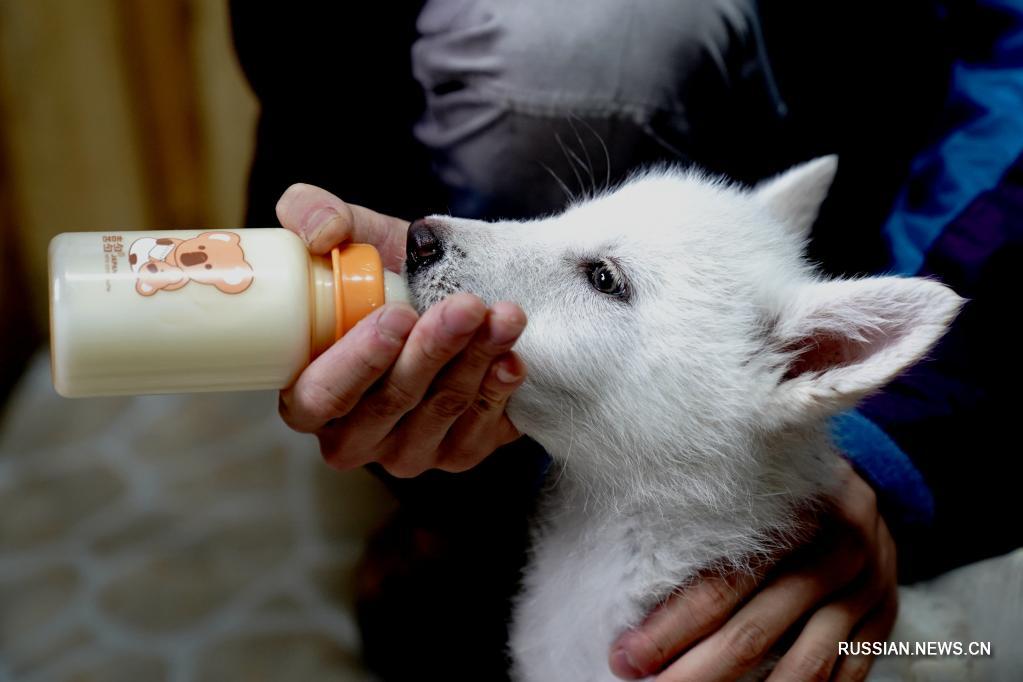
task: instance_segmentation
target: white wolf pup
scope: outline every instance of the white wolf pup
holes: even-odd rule
[[[826,418],[851,406],[924,356],[944,332],[964,301],[940,282],[908,278],[824,279],[803,257],[808,234],[837,169],[835,157],[821,157],[748,190],[683,169],[660,169],[638,175],[613,192],[576,204],[560,215],[528,222],[489,223],[444,217],[426,218],[410,227],[407,275],[415,303],[421,311],[456,290],[475,293],[488,302],[511,300],[523,305],[530,323],[515,348],[529,367],[529,378],[507,406],[512,423],[543,445],[555,460],[555,481],[540,517],[512,627],[510,644],[517,678],[533,682],[614,680],[607,663],[611,642],[699,570],[724,563],[738,564],[799,531],[796,511],[833,490],[840,457],[827,437]]]

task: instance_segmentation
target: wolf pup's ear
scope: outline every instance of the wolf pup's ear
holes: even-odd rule
[[[760,182],[753,190],[753,197],[795,234],[801,239],[807,239],[837,171],[838,158],[835,154],[817,158],[793,167],[777,176]]]
[[[806,422],[836,413],[851,407],[867,394],[878,389],[925,355],[941,337],[965,301],[943,284],[922,278],[879,277],[856,280],[839,280],[805,283],[784,301],[771,331],[772,341],[785,357],[783,373],[774,391],[771,412],[784,423]]]

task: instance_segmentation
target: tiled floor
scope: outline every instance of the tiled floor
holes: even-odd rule
[[[248,393],[75,400],[63,400],[52,391],[46,357],[39,356],[11,401],[0,431],[0,679],[61,681],[256,680],[363,680],[357,661],[358,639],[350,608],[352,568],[368,529],[383,516],[389,503],[376,480],[361,471],[340,474],[327,468],[319,458],[314,438],[291,433],[277,419],[275,393]]]

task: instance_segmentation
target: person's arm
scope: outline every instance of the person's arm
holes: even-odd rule
[[[969,300],[960,316],[928,360],[909,371],[861,407],[861,412],[887,434],[915,462],[934,497],[934,517],[929,523],[905,527],[898,532],[903,577],[921,579],[972,561],[1003,553],[1023,544],[1023,528],[1003,521],[1018,516],[1018,485],[1016,477],[1006,473],[1015,455],[1018,393],[1023,377],[1019,363],[1004,350],[1011,347],[1019,293],[1018,272],[1023,253],[1023,155],[988,190],[980,193],[959,214],[941,229],[926,253],[918,274],[940,278]]]
[[[916,154],[911,171],[882,230],[893,272],[939,278],[969,300],[961,315],[927,361],[914,367],[860,407],[860,411],[915,463],[933,496],[933,520],[894,528],[900,547],[900,573],[907,580],[924,578],[968,562],[1003,553],[1023,543],[1020,525],[999,522],[1017,515],[1017,480],[1005,471],[1014,451],[1017,397],[1023,374],[1011,351],[1019,289],[1018,271],[1023,253],[1023,105],[1023,62],[1014,48],[1023,38],[1023,9],[1006,5],[993,6],[953,3],[949,23],[957,50],[944,116],[927,146]],[[982,19],[990,30],[971,31]]]

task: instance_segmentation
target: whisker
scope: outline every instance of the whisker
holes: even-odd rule
[[[643,125],[643,129],[651,138],[665,149],[680,159],[686,160],[687,158],[685,154],[666,139],[657,133],[653,127],[647,123]]]
[[[555,488],[565,473],[568,461],[571,459],[575,444],[575,430],[574,409],[573,405],[569,402],[569,418],[570,432],[568,448],[564,463],[561,464],[554,479],[551,484],[551,488]],[[557,464],[556,460],[555,465]]]
[[[592,133],[599,143],[603,151],[605,158],[605,181],[603,189],[606,190],[610,189],[611,183],[611,174],[609,150],[600,135],[585,119],[579,118],[578,120]]]
[[[557,183],[566,195],[569,203],[573,203],[576,199],[567,185],[548,165],[540,161],[536,161],[540,166],[546,170]]]
[[[572,158],[575,161],[581,166],[583,170],[586,170],[590,178],[591,188],[591,192],[588,196],[595,196],[596,192],[596,188],[593,176],[585,167],[581,158],[572,150],[569,147],[566,151]],[[585,187],[583,184],[582,178],[576,173],[577,177],[579,178],[581,190],[583,190],[583,195],[586,196]]]
[[[580,194],[585,196],[585,186],[581,176],[576,168],[572,158],[574,153],[569,150],[559,134],[555,132],[554,134],[555,138],[567,161],[569,166],[576,178],[579,186]]]
[[[584,143],[573,121],[573,118],[579,118],[574,114],[569,114],[568,121],[573,133],[575,136],[585,157],[586,163],[584,167],[589,177],[593,196],[597,195],[597,190],[595,178],[592,165],[592,160],[589,154],[587,146]]]

